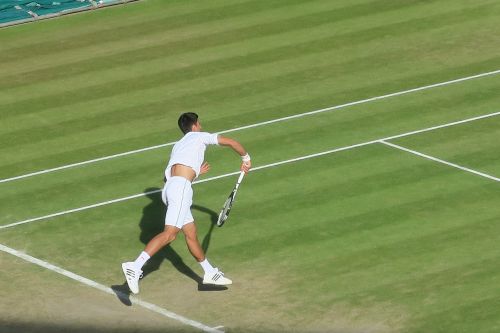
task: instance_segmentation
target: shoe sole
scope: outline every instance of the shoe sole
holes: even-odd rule
[[[205,285],[209,285],[222,286],[231,285],[232,283],[233,282],[227,283],[216,283],[209,281],[203,281],[204,286]]]

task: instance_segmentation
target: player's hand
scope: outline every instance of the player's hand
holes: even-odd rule
[[[208,162],[205,162],[201,165],[200,170],[200,175],[207,173],[210,169],[210,166]]]
[[[242,171],[246,173],[244,174],[247,174],[251,168],[251,159],[249,154],[247,153],[243,156],[242,157],[242,163],[240,169]]]
[[[248,162],[243,162],[241,165],[241,166],[240,170],[246,172],[244,173],[248,173],[251,168],[251,161],[246,161]]]

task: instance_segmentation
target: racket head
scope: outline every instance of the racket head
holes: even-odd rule
[[[226,200],[221,211],[220,211],[217,222],[217,226],[221,227],[225,222],[227,219],[233,204],[234,198],[234,190]]]

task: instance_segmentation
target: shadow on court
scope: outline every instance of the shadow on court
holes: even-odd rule
[[[129,328],[125,327],[116,327],[116,324],[106,327],[106,324],[82,322],[72,323],[60,323],[56,322],[52,323],[35,322],[31,322],[20,319],[16,321],[12,320],[8,321],[0,318],[0,332],[5,333],[76,333],[136,333],[140,331],[142,333],[159,333],[172,332],[172,330],[161,328],[146,328],[144,329],[136,327]],[[183,333],[190,333],[198,331],[188,327],[181,327],[175,326],[175,332]],[[102,325],[102,327],[97,326]]]
[[[135,333],[139,332],[144,333],[163,333],[167,332],[188,333],[199,332],[199,329],[188,326],[178,326],[158,328],[141,328],[137,326],[128,328],[126,327],[117,327],[114,325],[106,327],[105,324],[84,322],[72,323],[53,323],[31,322],[22,319],[9,321],[0,318],[0,332],[5,333],[84,333]],[[284,330],[274,330],[265,328],[261,330],[253,330],[245,327],[244,329],[238,329],[238,331],[243,331],[247,333],[280,333]]]
[[[165,260],[169,262],[179,272],[194,280],[198,285],[198,291],[218,291],[227,290],[228,288],[224,286],[205,285],[202,283],[203,278],[186,265],[183,258],[169,245],[168,245],[151,257],[143,268],[143,279],[152,273],[158,270]],[[145,245],[158,234],[163,231],[166,208],[161,198],[161,191],[146,195],[152,201],[143,208],[143,213],[139,225],[141,231],[140,236],[141,242]],[[210,216],[210,226],[208,231],[201,241],[201,245],[205,253],[207,253],[210,245],[211,235],[218,219],[218,214],[208,208],[197,205],[192,205],[191,209],[206,214]],[[110,286],[122,303],[131,306],[130,295],[130,291],[125,281],[122,285],[116,285]],[[148,188],[143,192],[147,193],[161,190],[158,188]],[[183,242],[182,231],[174,242]],[[190,255],[189,260],[195,260]],[[142,249],[138,249],[138,255]],[[193,215],[197,215],[195,211]]]

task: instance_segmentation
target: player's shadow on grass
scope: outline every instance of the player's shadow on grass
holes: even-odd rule
[[[159,188],[148,188],[144,191],[151,202],[143,208],[143,213],[139,225],[141,231],[140,236],[140,241],[145,245],[158,234],[164,230],[164,223],[166,208],[161,198],[161,193]],[[151,257],[143,268],[143,279],[155,271],[157,271],[165,260],[169,261],[175,269],[195,281],[198,285],[198,291],[216,291],[227,290],[228,288],[224,286],[203,285],[203,279],[186,264],[181,256],[169,245],[168,245]],[[209,248],[212,233],[217,221],[218,217],[217,213],[205,207],[193,204],[192,209],[210,215],[210,227],[201,244],[202,248],[206,254]],[[121,302],[127,305],[131,305],[130,297],[130,292],[126,283],[112,286],[112,288]],[[182,241],[183,236],[179,236],[176,242]],[[183,235],[182,231],[178,234]]]

